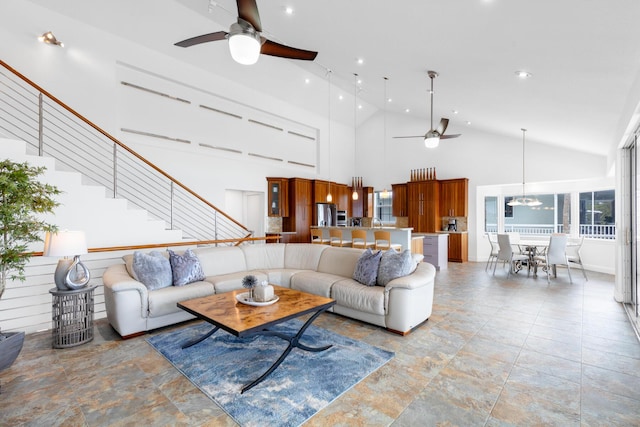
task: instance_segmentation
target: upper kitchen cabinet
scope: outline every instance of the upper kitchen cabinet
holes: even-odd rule
[[[289,217],[289,212],[288,183],[288,178],[281,178],[267,177],[268,187],[268,216],[273,217]]]
[[[392,215],[395,217],[408,217],[407,204],[407,184],[392,184]]]
[[[351,200],[351,216],[356,218],[367,217],[373,217],[373,187],[358,187],[356,190],[358,194],[358,200]],[[350,195],[354,189],[350,188]]]
[[[305,243],[310,242],[310,228],[312,224],[313,216],[313,194],[313,186],[311,180],[300,178],[289,178],[289,216],[283,219],[283,231],[290,232],[296,232],[295,236],[291,237],[290,242],[295,243]]]
[[[327,196],[329,193],[329,182],[321,180],[314,180],[313,185],[314,203],[327,203]],[[335,196],[332,191],[332,197],[336,197]],[[333,202],[335,204],[335,198]]]
[[[439,181],[440,187],[440,215],[444,217],[466,217],[468,214],[468,178],[458,178],[460,179],[441,180]]]

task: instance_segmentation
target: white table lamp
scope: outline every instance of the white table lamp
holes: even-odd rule
[[[46,234],[43,255],[53,257],[63,257],[58,262],[54,275],[54,280],[57,288],[63,291],[80,289],[86,287],[90,279],[90,272],[80,260],[80,255],[88,253],[85,235],[84,231],[71,231],[65,230],[54,233],[47,232]]]

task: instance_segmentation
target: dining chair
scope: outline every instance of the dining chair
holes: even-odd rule
[[[503,263],[509,263],[508,278],[512,271],[517,272],[516,264],[519,262],[521,266],[523,261],[529,261],[529,256],[514,252],[514,251],[509,234],[498,234],[498,246],[499,248],[496,260],[494,264],[493,274],[495,275],[495,272],[498,261],[503,261]],[[528,265],[528,274],[530,271],[530,265]]]
[[[569,263],[577,264],[581,268],[584,278],[588,281],[581,257],[581,250],[584,240],[584,236],[582,236],[578,239],[568,239],[567,247],[566,249],[567,259]]]
[[[351,233],[352,245],[353,248],[362,248],[360,249],[372,248],[375,246],[375,242],[367,242],[366,238],[367,238],[367,230],[357,230],[353,229]]]
[[[386,250],[392,248],[399,252],[402,250],[402,245],[398,244],[391,243],[391,232],[382,230],[378,230],[374,232],[374,249]]]
[[[321,229],[312,228],[311,231],[311,243],[316,244],[329,244],[330,240],[329,239],[325,239],[323,238],[323,234]]]
[[[567,241],[568,238],[566,234],[552,234],[550,238],[549,245],[547,249],[543,255],[536,256],[534,257],[535,267],[536,271],[539,264],[543,264],[543,269],[547,274],[547,281],[550,282],[550,270],[553,270],[554,277],[557,277],[557,265],[566,265],[567,267],[570,283],[572,283],[570,268],[566,253]]]
[[[329,231],[330,239],[330,246],[348,247],[352,247],[352,241],[343,239],[343,231],[332,227]]]
[[[489,257],[487,261],[487,263],[485,267],[485,272],[488,269],[492,262],[492,261],[496,262],[497,261],[498,251],[498,246],[496,238],[494,234],[487,232],[486,235],[491,248]]]

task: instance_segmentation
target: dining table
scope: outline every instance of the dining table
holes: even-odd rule
[[[537,238],[525,238],[513,243],[514,246],[518,246],[520,252],[529,256],[529,270],[532,266],[535,278],[537,275],[537,267],[535,259],[535,256],[544,255],[550,244],[550,235],[545,237]],[[567,247],[577,244],[568,239]],[[555,265],[554,270],[555,272]]]

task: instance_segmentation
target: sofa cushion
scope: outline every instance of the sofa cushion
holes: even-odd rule
[[[380,286],[384,286],[393,279],[411,274],[416,266],[410,251],[406,250],[401,253],[399,253],[393,249],[389,249],[382,254],[382,256],[378,272],[377,284]]]
[[[258,283],[268,279],[266,272],[253,270],[251,271],[245,271],[213,276],[207,276],[205,280],[213,284],[215,289],[216,294],[235,290],[244,289],[242,285],[242,279],[248,275],[252,275],[256,277]]]
[[[240,247],[232,246],[226,247],[199,247],[193,250],[195,254],[199,257],[202,268],[206,277],[238,272],[243,272],[248,270],[245,260],[245,256]]]
[[[376,285],[378,270],[382,254],[382,251],[372,251],[371,248],[367,248],[360,256],[357,262],[352,278],[358,282],[367,286],[374,286]]]
[[[372,313],[378,315],[385,315],[385,289],[378,286],[363,286],[358,282],[352,279],[344,279],[334,283],[331,289],[331,298],[335,299],[337,305],[368,313]]]
[[[245,256],[246,268],[249,270],[272,269],[280,269],[284,268],[284,258],[285,244],[257,244],[255,245],[244,245],[240,247]]]
[[[291,289],[295,289],[304,292],[326,297],[331,297],[331,286],[336,282],[345,278],[336,274],[302,271],[291,277]]]
[[[172,286],[156,290],[148,293],[149,309],[149,317],[158,317],[181,311],[176,305],[179,302],[210,295],[215,293],[213,285],[207,282],[195,282],[186,285],[177,287]]]
[[[344,278],[351,278],[354,272],[358,260],[363,251],[362,249],[345,248],[337,247],[328,247],[321,255],[317,270],[318,272],[329,273],[341,276]]]
[[[177,254],[171,250],[169,250],[169,259],[171,266],[174,286],[182,286],[193,282],[205,280],[205,276],[198,258],[189,248],[181,255]]]
[[[157,251],[152,251],[147,254],[136,250],[133,255],[132,269],[138,281],[142,282],[149,290],[161,289],[172,285],[173,281],[171,265],[169,261],[164,255]]]
[[[303,271],[309,272],[311,270],[287,269],[275,269],[273,270],[265,270],[265,272],[268,276],[268,280],[270,284],[274,284],[280,286],[290,288],[291,277],[296,274]]]
[[[298,244],[285,244],[285,249],[284,268],[288,269],[311,270],[317,270],[319,261],[322,253],[331,247],[325,245],[300,243]]]

